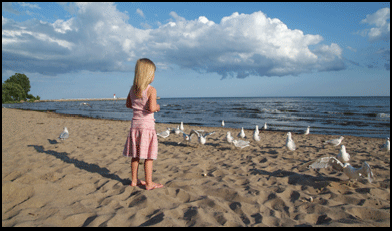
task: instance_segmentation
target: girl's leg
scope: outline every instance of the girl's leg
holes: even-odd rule
[[[138,173],[139,161],[141,159],[137,158],[132,158],[131,163],[132,179],[131,186],[137,186],[139,184],[144,185],[145,183],[146,182],[139,181],[137,177],[138,177]]]
[[[152,177],[153,163],[153,159],[146,159],[144,163],[145,176],[146,182],[146,189],[149,190],[157,188],[161,188],[164,186],[161,184],[159,184],[152,182]]]

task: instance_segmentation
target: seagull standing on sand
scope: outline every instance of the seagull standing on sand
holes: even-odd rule
[[[335,147],[339,145],[340,145],[340,144],[344,138],[345,137],[341,136],[337,139],[333,139],[325,141],[324,140],[324,144],[330,144],[335,146]]]
[[[250,143],[249,141],[239,140],[233,140],[232,142],[235,146],[236,147],[237,147],[242,149],[248,146],[250,146],[249,143]]]
[[[204,145],[206,142],[206,137],[215,133],[215,131],[208,133],[206,133],[202,134],[195,130],[191,130],[190,135],[195,134],[198,136],[198,140],[200,144]]]
[[[66,126],[65,128],[64,126],[64,128],[63,132],[59,135],[58,139],[63,140],[67,139],[69,137],[69,133]]]
[[[180,130],[180,126],[177,126],[177,128],[173,129],[173,132],[178,135],[179,134],[181,134],[179,133],[183,131]]]
[[[288,132],[287,135],[286,143],[286,147],[291,151],[295,151],[296,150],[296,146],[293,140],[292,141],[291,132]]]
[[[222,120],[221,126],[224,127],[225,125],[224,120]]]
[[[246,138],[246,135],[245,135],[243,127],[242,126],[240,133],[236,136],[242,138]]]
[[[349,152],[348,154],[346,151],[346,149],[344,145],[341,145],[341,148],[339,154],[337,155],[337,159],[344,164],[349,162],[350,158]]]
[[[232,143],[234,139],[231,135],[231,133],[232,132],[228,131],[226,137],[223,139],[229,143]]]
[[[390,152],[390,140],[389,136],[386,140],[386,143],[380,146],[381,150],[384,151]]]
[[[253,135],[253,140],[258,141],[260,141],[259,130],[258,131],[258,126],[257,124],[254,132]]]
[[[370,184],[373,180],[373,174],[369,165],[367,162],[364,162],[360,168],[355,168],[348,163],[344,164],[334,157],[323,157],[316,160],[307,167],[309,168],[313,168],[315,169],[331,167],[336,170],[342,172],[350,178],[348,179],[354,179],[358,180],[361,177],[366,177]]]
[[[164,137],[162,138],[167,138],[170,134],[170,130],[172,129],[168,128],[166,128],[168,129],[162,132],[158,133],[157,132],[157,136]]]
[[[263,128],[263,130],[267,130],[267,123],[265,121]]]
[[[180,128],[178,128],[182,131],[184,131],[184,129],[183,122],[181,120]]]

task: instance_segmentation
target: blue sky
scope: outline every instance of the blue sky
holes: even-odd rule
[[[126,97],[133,80],[136,59],[148,57],[158,66],[153,84],[159,97],[249,97],[302,96],[390,96],[390,2],[352,3],[324,3],[198,3],[36,3],[18,2],[14,3],[2,3],[2,82],[15,73],[25,73],[31,81],[31,94],[38,95],[43,99],[80,98],[109,98],[115,94],[119,97]]]

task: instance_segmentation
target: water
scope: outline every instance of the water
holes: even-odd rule
[[[310,125],[310,132],[314,134],[343,135],[349,135],[367,137],[385,138],[390,136],[390,97],[270,97],[250,98],[163,98],[157,101],[162,110],[154,115],[157,123],[178,124],[182,121],[186,124],[213,127],[221,127],[221,121],[225,120],[225,127],[252,129],[257,125],[262,126],[266,122],[269,130],[299,132],[303,131]],[[4,104],[3,107],[8,107],[35,110],[49,110],[65,114],[75,114],[95,118],[130,121],[132,117],[132,109],[125,108],[125,99],[116,101],[89,101],[90,107],[80,105],[81,101],[67,102],[47,102],[12,104]],[[168,127],[176,127],[172,125]]]

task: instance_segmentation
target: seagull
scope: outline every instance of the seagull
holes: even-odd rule
[[[206,137],[215,133],[215,131],[208,133],[206,133],[202,134],[195,130],[191,130],[190,135],[195,134],[198,136],[198,140],[200,144],[204,145],[206,142]]]
[[[304,135],[308,135],[310,132],[310,126],[308,126],[304,134]]]
[[[348,179],[357,179],[357,180],[361,177],[366,177],[370,184],[373,180],[373,174],[370,167],[367,162],[364,162],[360,168],[355,168],[348,163],[344,163],[344,164],[334,157],[323,157],[318,159],[308,166],[308,167],[316,169],[322,168],[326,168],[330,166],[334,169],[342,172],[350,178]]]
[[[91,105],[85,102],[79,104],[82,106],[87,106],[91,107]]]
[[[288,132],[287,135],[286,143],[286,147],[291,151],[295,151],[296,150],[296,146],[293,140],[292,141],[291,132]]]
[[[258,127],[256,124],[256,128],[253,134],[253,140],[258,141],[260,141],[259,130],[258,132]]]
[[[69,137],[69,133],[66,126],[65,128],[64,126],[64,128],[63,132],[59,135],[58,139],[64,140],[68,138]]]
[[[250,146],[249,143],[250,143],[249,141],[239,140],[233,140],[232,142],[235,146],[236,147],[237,147],[242,149],[248,146]]]
[[[335,147],[339,145],[342,141],[344,138],[345,137],[341,136],[337,139],[333,139],[325,141],[324,140],[324,144],[330,144],[335,146]]]
[[[384,151],[390,152],[390,140],[389,136],[386,140],[386,143],[380,146],[381,150]]]
[[[176,126],[178,127],[172,130],[175,134],[179,135],[177,134],[181,134],[179,133],[183,131],[180,130],[180,126]]]
[[[221,124],[223,128],[225,125],[224,120],[223,119]]]
[[[180,130],[183,131],[184,131],[184,129],[183,122],[181,122],[180,126]]]
[[[168,128],[166,128],[168,129],[162,132],[156,134],[161,137],[166,138],[170,135],[170,130],[172,129]]]
[[[237,136],[238,137],[242,138],[246,138],[246,135],[245,135],[243,127],[242,128],[240,132]]]
[[[349,162],[350,158],[349,152],[348,154],[346,151],[346,149],[344,145],[341,145],[341,148],[339,154],[337,155],[337,159],[344,164]]]
[[[190,134],[186,134],[186,133],[180,130],[180,131],[183,135],[184,140],[188,145],[191,141],[191,139],[194,134],[194,133],[191,132]],[[179,145],[182,141],[178,143]]]
[[[228,131],[226,137],[223,139],[229,143],[232,143],[234,139],[231,135],[231,133],[232,132]]]
[[[256,125],[254,133],[260,134],[259,133],[258,125]]]
[[[265,122],[263,126],[263,130],[267,130],[267,123]]]

